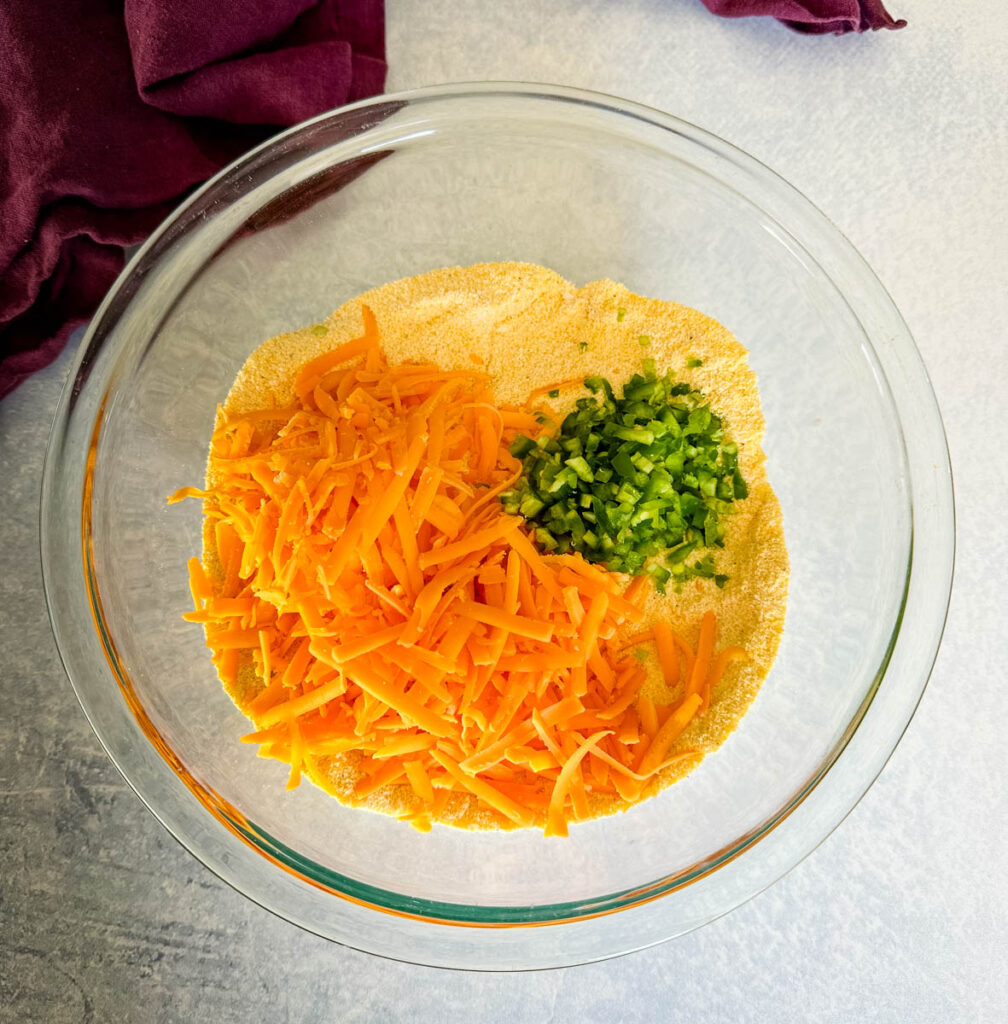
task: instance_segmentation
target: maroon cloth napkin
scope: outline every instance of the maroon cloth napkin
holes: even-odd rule
[[[881,0],[701,0],[713,14],[725,17],[773,16],[796,31],[812,34],[841,34],[871,30],[904,28],[907,22],[895,20],[888,14]]]
[[[87,320],[123,265],[122,247],[143,239],[186,191],[274,131],[335,106],[381,92],[385,80],[383,0],[119,0],[5,0],[0,11],[0,399],[59,353],[72,328]]]

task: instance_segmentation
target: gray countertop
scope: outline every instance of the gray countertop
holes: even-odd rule
[[[695,0],[430,4],[388,0],[389,90],[476,78],[549,81],[601,90],[663,108],[720,135],[768,163],[812,199],[861,250],[892,294],[922,349],[945,418],[957,487],[958,537],[957,575],[945,639],[920,709],[881,777],[845,822],[817,851],[764,894],[698,932],[641,953],[586,967],[519,975],[461,974],[389,962],[328,943],[264,912],[215,878],[162,829],[119,776],[94,738],[62,670],[46,617],[38,555],[37,502],[46,435],[72,351],[0,403],[0,977],[1,1021],[575,1021],[998,1021],[1008,1019],[1005,750],[1008,578],[1008,479],[1002,447],[1008,431],[1008,20],[994,0],[961,5],[891,0],[890,11],[911,21],[903,32],[839,38],[798,37],[773,22],[713,19]]]

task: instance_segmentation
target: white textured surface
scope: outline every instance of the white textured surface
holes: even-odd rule
[[[917,340],[945,415],[957,487],[958,572],[944,645],[920,709],[880,780],[834,835],[777,885],[724,919],[675,942],[603,965],[517,976],[454,974],[390,963],[327,944],[261,911],[216,880],[162,831],[114,771],[85,723],[60,668],[45,616],[37,558],[37,492],[45,436],[68,356],[0,404],[0,866],[0,1021],[594,1021],[1000,1021],[1008,1019],[1008,855],[1008,804],[1004,783],[1008,588],[1008,477],[1003,450],[1008,428],[1008,20],[995,0],[962,5],[926,0],[892,0],[890,10],[911,22],[906,31],[862,37],[799,37],[772,22],[715,20],[694,0],[475,2],[388,0],[389,91],[446,81],[512,79],[556,82],[610,92],[667,110],[725,137],[770,165],[818,204],[863,253],[893,295]]]

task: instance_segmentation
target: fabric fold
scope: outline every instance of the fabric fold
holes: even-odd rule
[[[779,20],[793,30],[807,34],[842,34],[883,29],[899,29],[905,27],[906,21],[893,19],[888,13],[881,0],[700,0],[710,12],[722,17],[733,18],[769,16]]]
[[[235,0],[128,0],[121,6],[89,0],[9,0],[0,11],[0,186],[0,398],[56,356],[73,328],[87,320],[123,266],[122,248],[142,240],[189,190],[278,129],[351,101],[381,92],[385,83],[383,0],[273,0],[263,5]]]

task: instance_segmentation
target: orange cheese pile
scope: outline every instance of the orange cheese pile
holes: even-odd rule
[[[205,491],[186,487],[172,498],[202,497],[215,559],[189,561],[195,609],[187,619],[205,624],[215,666],[231,693],[249,662],[262,685],[241,707],[257,726],[247,740],[291,765],[290,787],[305,773],[325,788],[329,760],[349,761],[356,772],[352,800],[363,801],[385,786],[410,787],[408,819],[423,830],[440,817],[453,794],[464,794],[506,827],[544,825],[547,834],[566,835],[568,821],[589,818],[592,795],[629,804],[640,799],[649,781],[668,766],[671,745],[709,700],[711,689],[741,648],[714,654],[715,616],[705,614],[696,651],[661,623],[634,641],[654,640],[666,683],[678,693],[674,703],[659,707],[640,693],[645,673],[630,644],[616,639],[639,617],[645,583],[601,570],[576,555],[542,555],[529,540],[520,518],[504,515],[497,497],[521,471],[507,447],[518,431],[534,436],[542,429],[529,409],[495,405],[487,374],[472,370],[444,371],[429,362],[387,365],[374,316],[363,306],[365,333],[301,367],[290,406],[217,416]]]

